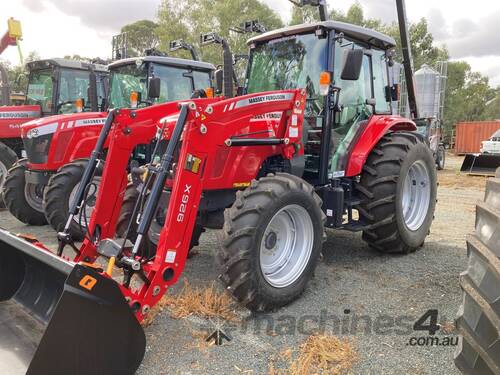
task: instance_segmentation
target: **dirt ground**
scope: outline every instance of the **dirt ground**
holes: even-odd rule
[[[230,323],[215,319],[210,320],[191,316],[175,320],[168,308],[164,309],[146,329],[147,341],[147,353],[137,374],[240,374],[257,374],[276,373],[287,368],[288,361],[283,354],[298,350],[299,346],[312,334],[325,333],[348,339],[357,354],[352,368],[343,372],[355,374],[458,374],[453,363],[454,346],[443,345],[444,338],[455,340],[452,323],[462,298],[457,277],[466,267],[465,236],[474,229],[474,203],[483,197],[486,178],[465,176],[458,173],[462,159],[448,154],[446,170],[439,172],[438,203],[434,222],[424,247],[415,253],[405,256],[382,255],[368,248],[358,233],[330,231],[323,249],[323,257],[312,281],[304,294],[298,301],[272,314],[253,316],[242,310],[235,311],[241,323]],[[210,286],[215,282],[216,289],[222,286],[216,281],[220,268],[214,255],[218,243],[215,232],[207,232],[202,236],[197,255],[188,261],[183,278],[196,287]],[[425,331],[413,331],[413,324],[430,309],[437,309],[441,329],[437,334],[441,345],[413,345],[417,338],[429,336]],[[54,233],[47,227],[26,227],[4,211],[0,213],[0,226],[15,232],[31,233],[44,242],[54,245]],[[220,346],[208,345],[204,340],[215,328],[219,328],[232,340]],[[182,280],[170,293],[177,294],[183,284]]]

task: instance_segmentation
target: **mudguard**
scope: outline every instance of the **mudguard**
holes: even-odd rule
[[[415,131],[417,128],[414,122],[401,116],[375,115],[371,117],[351,152],[348,162],[345,177],[353,177],[359,175],[370,153],[383,136],[390,131]]]

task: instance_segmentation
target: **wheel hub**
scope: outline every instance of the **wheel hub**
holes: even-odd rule
[[[36,211],[43,213],[43,191],[46,185],[40,184],[36,184],[26,183],[25,186],[24,193],[26,201],[29,205],[31,207]]]
[[[269,284],[277,288],[284,288],[294,283],[303,273],[309,261],[312,252],[314,240],[314,230],[311,217],[305,208],[296,204],[292,204],[284,207],[275,214],[268,224],[262,238],[260,249],[260,264],[263,276]]]
[[[276,246],[277,242],[277,234],[273,231],[272,231],[268,233],[265,239],[265,245],[266,249],[271,250]]]
[[[427,215],[430,205],[431,190],[430,181],[430,174],[427,166],[423,161],[419,160],[414,163],[410,167],[404,181],[402,203],[403,215],[406,226],[413,231],[417,231],[423,224]]]

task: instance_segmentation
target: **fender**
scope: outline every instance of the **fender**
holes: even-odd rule
[[[404,117],[391,115],[373,115],[370,119],[364,130],[350,153],[346,170],[345,177],[353,177],[359,175],[370,153],[384,135],[392,131],[416,131],[417,128],[414,122]]]

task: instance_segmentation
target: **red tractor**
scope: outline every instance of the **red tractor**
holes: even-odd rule
[[[32,225],[44,225],[48,222],[57,230],[62,230],[66,221],[70,203],[77,189],[88,158],[94,147],[106,117],[106,112],[94,112],[55,116],[28,122],[21,127],[22,138],[27,155],[26,159],[20,160],[9,172],[4,189],[4,200],[11,213],[22,222]],[[211,64],[195,61],[159,56],[148,56],[140,58],[132,58],[116,61],[109,65],[110,79],[109,98],[105,98],[104,108],[131,107],[131,94],[133,93],[134,106],[141,107],[152,104],[181,99],[188,99],[194,90],[204,89],[211,86],[211,78],[214,68]],[[149,145],[143,145],[134,150],[136,161],[144,163],[149,157]],[[75,238],[83,239],[84,229],[76,219],[71,228]],[[93,205],[93,200],[89,199],[86,206],[88,215]],[[96,176],[94,183],[98,185],[100,177]]]
[[[250,40],[250,57],[244,95],[235,98],[195,99],[145,108],[112,110],[108,115],[74,198],[66,226],[58,235],[59,245],[55,255],[34,239],[31,244],[7,232],[0,231],[4,252],[0,266],[0,300],[12,299],[49,324],[30,363],[28,373],[134,373],[145,352],[145,336],[139,324],[183,272],[195,227],[222,228],[221,280],[238,302],[254,311],[272,310],[295,300],[303,292],[314,271],[322,249],[325,227],[363,232],[363,239],[371,246],[385,253],[408,253],[421,248],[430,229],[435,209],[437,185],[433,156],[413,121],[392,114],[391,104],[398,91],[388,77],[395,41],[386,35],[353,25],[326,20],[268,32]],[[104,160],[105,142],[109,143],[96,201],[83,244],[74,243],[69,226],[88,197],[88,187]],[[138,186],[128,185],[130,155],[137,145],[166,141],[166,151],[157,147],[152,158],[161,154],[160,162],[147,167]],[[410,109],[417,115],[416,103],[410,94]],[[402,0],[398,0],[398,10],[404,22]],[[407,34],[402,31],[403,43],[408,42]]]
[[[25,64],[29,74],[25,105],[17,106],[4,106],[0,108],[0,191],[3,189],[9,170],[16,162],[18,158],[27,157],[27,152],[21,139],[21,125],[36,118],[87,111],[99,111],[104,104],[108,87],[107,78],[108,74],[105,66],[97,64],[90,64],[77,61],[56,58],[52,59],[35,61]],[[30,185],[25,191],[23,187],[20,192],[27,194],[21,200],[32,202],[35,206],[38,198],[43,193],[34,185]],[[16,202],[12,202],[12,197],[5,197],[8,208],[15,210]],[[26,159],[22,159],[14,166],[18,167],[26,164]],[[37,218],[33,218],[33,223],[37,222]],[[49,128],[45,128],[44,133]]]

